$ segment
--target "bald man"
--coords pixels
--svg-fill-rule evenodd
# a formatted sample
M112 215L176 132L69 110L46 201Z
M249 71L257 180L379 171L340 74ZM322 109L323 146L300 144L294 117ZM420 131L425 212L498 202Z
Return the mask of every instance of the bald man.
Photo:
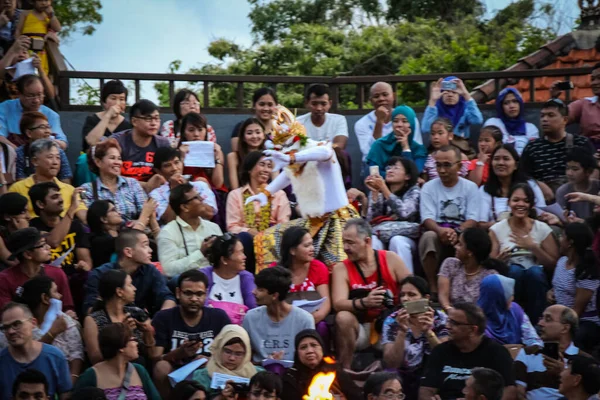
M385 82L377 82L370 88L370 101L374 110L364 116L355 123L354 130L357 137L362 155L363 166L366 166L365 161L371 147L375 140L387 135L393 131L391 117L391 113L396 102L395 94L391 85ZM415 141L422 144L422 138L419 124L417 119L416 129L414 137ZM367 172L365 167L363 173Z
M558 343L558 360L552 357L537 351L535 347L526 347L520 350L515 360L515 370L517 389L520 394L519 398L525 398L534 400L541 399L557 399L562 397L558 391L560 380L560 372L564 369L567 357L576 354L585 354L572 342L578 327L578 317L574 310L562 305L554 305L545 309L538 324L540 337L545 342L551 342ZM549 349L551 345L545 344Z

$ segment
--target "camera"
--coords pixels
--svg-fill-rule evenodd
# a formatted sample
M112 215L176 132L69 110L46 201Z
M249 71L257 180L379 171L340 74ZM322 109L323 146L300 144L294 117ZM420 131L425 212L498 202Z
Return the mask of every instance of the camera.
M44 50L45 43L44 39L33 37L35 38L31 38L30 50L34 51L35 52L39 52Z
M384 292L383 299L383 306L388 309L392 309L395 308L394 299L393 293L388 289Z
M241 397L247 397L247 395L250 389L249 385L240 383L231 382L227 384L230 384L235 392L235 393L239 395L244 395Z
M127 307L125 311L129 313L132 318L142 323L148 320L150 317L147 312L137 307Z

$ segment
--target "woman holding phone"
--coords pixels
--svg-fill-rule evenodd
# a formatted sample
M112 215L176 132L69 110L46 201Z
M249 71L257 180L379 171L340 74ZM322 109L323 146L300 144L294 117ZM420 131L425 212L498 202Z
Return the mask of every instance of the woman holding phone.
M427 305L423 306L424 299L428 304L430 292L427 280L417 276L408 276L399 283L400 290L399 297L402 304L401 308L386 318L383 324L381 339L383 347L383 362L386 369L394 368L398 370L403 382L403 389L408 399L417 398L420 377L423 372L425 360L434 347L448 340L448 331L446 327L447 317L444 313L433 309ZM419 312L426 309L429 311Z

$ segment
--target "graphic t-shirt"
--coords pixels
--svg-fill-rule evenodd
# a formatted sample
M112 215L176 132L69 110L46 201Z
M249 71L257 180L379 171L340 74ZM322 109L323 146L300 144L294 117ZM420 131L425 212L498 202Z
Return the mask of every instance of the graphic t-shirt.
M220 332L225 325L231 324L230 319L224 311L219 309L204 307L202 317L198 325L192 327L186 324L181 315L180 306L173 308L160 311L153 317L152 324L155 330L156 346L163 347L165 354L179 347L184 340L188 339L190 334L200 334L202 343L202 354L210 357L211 354L210 347L214 339Z
M241 288L241 279L239 274L230 279L224 279L220 277L214 272L212 273L213 285L210 290L209 299L215 301L222 301L240 304L244 304Z
M122 149L121 155L123 162L121 171L123 176L134 178L140 181L146 181L154 174L153 170L154 154L157 149L163 147L170 147L169 140L161 136L154 136L150 144L144 148L140 147L134 143L132 130L128 130L111 135L119 142Z
M458 182L452 187L445 187L439 178L430 181L424 184L421 191L420 210L421 222L430 219L439 224L445 224L449 227L456 227L468 220L472 220L477 221L479 216L479 201L480 195L476 184L463 178L459 178Z
M55 248L51 249L51 262L67 254L61 265L65 273L69 276L75 272L75 266L79 260L77 258L75 249L80 248L90 248L89 234L86 231L82 223L78 220L74 219L71 224L68 234L64 238L62 242ZM30 220L30 226L36 228L41 232L51 232L52 228L48 226L38 217Z
M502 375L506 386L515 386L515 378L513 368L513 361L508 350L488 337L483 337L480 345L473 351L469 353L463 353L450 341L437 345L432 351L421 381L421 387L429 387L437 389L441 399L455 399L463 397L462 391L468 378L471 374L472 369L478 367L493 369Z
M289 314L281 321L275 322L268 316L266 306L262 306L251 310L246 314L242 326L248 333L250 337L253 354L252 358L253 362L260 362L268 357L274 352L284 351L283 360L294 360L295 347L294 342L296 335L301 331L305 329L315 329L314 317L308 312L297 307L293 306Z

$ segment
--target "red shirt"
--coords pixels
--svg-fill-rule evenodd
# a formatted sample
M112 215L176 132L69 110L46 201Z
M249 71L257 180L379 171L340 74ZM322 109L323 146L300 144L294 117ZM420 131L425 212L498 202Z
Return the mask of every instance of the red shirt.
M290 293L298 292L315 291L317 287L324 284L329 285L329 271L325 264L319 260L313 259L310 264L308 273L303 283L296 285L292 284L290 288Z
M15 294L20 291L23 284L29 280L29 277L23 273L19 265L17 265L0 272L0 308L12 301ZM62 296L63 310L74 310L74 305L67 277L61 268L43 265L40 273L50 277L56 283L58 291Z
M381 285L384 289L388 289L392 292L394 300L394 304L397 304L398 294L398 289L397 284L390 272L388 267L386 254L387 252L383 250L377 250L376 254L381 275L381 282L378 282L379 275L376 270L371 276L363 278L354 263L348 259L344 260L343 262L346 267L348 275L350 287L349 290L364 289L372 290ZM375 320L382 310L383 309L369 309L367 312L367 322Z
M486 183L489 175L489 163L485 163L483 166L482 177L481 184L480 186ZM477 162L480 160L476 159L472 159L469 164L468 171L472 171L476 169L477 167Z

